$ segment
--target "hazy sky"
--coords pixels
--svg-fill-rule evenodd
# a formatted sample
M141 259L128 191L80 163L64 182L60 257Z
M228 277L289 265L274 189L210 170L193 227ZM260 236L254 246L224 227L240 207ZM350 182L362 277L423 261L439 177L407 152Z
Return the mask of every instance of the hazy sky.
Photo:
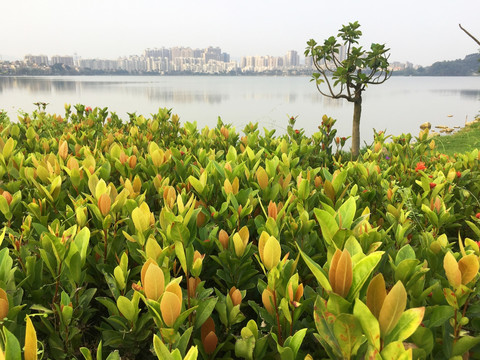
M302 54L308 39L313 38L320 42L332 35L336 35L341 25L358 20L364 35L360 44L366 46L373 42L384 43L391 49L391 61L409 61L415 64L428 65L436 61L457 59L478 51L478 45L458 28L459 23L480 39L480 0L419 0L413 1L325 0L245 0L241 1L217 0L81 0L0 0L0 58L4 60L23 59L24 54L71 55L75 52L84 59L93 57L114 59L120 56L141 54L145 48L181 46L196 48L219 46L236 60L245 55L284 55L287 50L296 50Z

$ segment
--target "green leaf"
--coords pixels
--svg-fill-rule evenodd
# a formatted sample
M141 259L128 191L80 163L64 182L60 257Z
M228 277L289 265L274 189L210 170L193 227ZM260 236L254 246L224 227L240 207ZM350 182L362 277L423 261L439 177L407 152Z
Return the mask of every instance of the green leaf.
M360 324L356 318L350 314L340 314L337 318L334 324L334 333L337 340L340 346L344 358L349 359L354 355L355 355L359 347L363 342L363 332Z
M403 260L410 259L416 259L416 256L414 251L412 247L408 244L404 246L397 252L397 254L395 260L395 265L398 266Z
M185 355L184 360L196 360L198 356L198 350L197 346L192 346L189 350L187 354Z
M282 346L278 343L277 335L275 333L271 333L271 337L275 340L277 346L277 350L280 356L280 359L283 360L295 360L294 357L293 351L290 347Z
M81 283L80 282L81 275L82 271L81 261L80 256L78 252L75 252L71 257L69 262L68 265L73 281L77 284Z
M2 153L4 158L7 159L9 158L14 148L14 142L13 138L10 137L5 143L4 147L3 148L3 153Z
M348 174L348 172L343 170L339 172L338 172L336 176L332 181L332 184L336 194L337 193L338 193L342 186L343 187L345 185L345 181Z
M119 296L117 300L117 306L120 311L123 315L128 321L133 322L135 315L135 309L132 303L129 299L124 296Z
M204 190L204 186L201 181L197 179L193 176L189 176L188 180L190 183L194 188L200 195L202 194Z
M417 308L412 308L404 311L400 318L398 322L389 334L385 337L385 343L389 343L395 341L403 341L412 335L421 323L423 319L425 311L425 307L421 307Z
M5 342L5 360L21 360L21 348L19 342L15 336L5 327L4 326L3 332L4 330Z
M0 211L5 215L7 215L10 211L9 206L7 201L4 197L0 195Z
M429 307L429 309L433 309L430 316L427 318L429 319L428 326L430 328L441 326L448 320L454 316L454 308L448 305L439 305L437 306Z
M357 298L355 301L353 312L356 317L359 321L368 341L376 350L380 350L380 330L378 321L365 304L361 300Z
M327 292L331 292L332 288L330 284L327 276L324 270L307 255L301 250L299 245L297 244L296 244L300 254L308 267L313 274L317 280L320 286L322 286ZM355 272L354 275L355 277Z
M331 214L326 211L315 208L314 213L320 225L324 239L326 240L327 245L331 245L333 241L333 238L339 229L337 222Z
M155 334L154 333L153 342L154 350L156 355L159 360L174 360L173 356L170 353L170 352L166 346L159 337Z
M425 355L427 355L431 353L433 349L434 345L434 339L432 331L428 328L420 326L417 329L411 337L412 341L420 348L425 351Z
M402 342L398 341L397 341L387 345L381 352L381 355L383 360L395 360L404 359L404 357L407 352L406 352Z
M453 345L452 355L455 356L463 355L464 354L469 350L476 345L480 343L480 336L475 337L469 336L463 336L455 343Z
M178 259L185 274L187 274L188 268L187 269L187 264L185 252L183 245L183 243L179 241L176 241L175 244L175 253Z
M236 340L235 347L235 356L238 358L244 358L248 360L252 360L256 341L254 337L253 336L245 339L241 338Z
M350 229L351 226L355 215L356 209L356 202L354 197L351 197L343 203L338 210L338 221L340 224L340 216L341 218L341 227L346 229Z
M186 226L184 224L180 223L174 223L171 228L170 231L170 237L174 243L179 242L187 246L189 241L190 236L190 232Z
M315 324L318 334L313 334L316 338L322 345L329 355L330 358L342 358L342 353L340 347L336 338L334 334L333 325L336 320L336 316L328 312L326 308L325 300L318 295L315 302L314 311L314 318Z
M207 299L200 302L197 309L195 320L195 329L197 329L201 327L204 322L208 319L213 311L218 300L217 296Z
M121 360L121 358L119 354L118 350L116 350L114 351L107 356L106 360Z
M82 347L79 349L82 354L83 355L85 360L93 360L91 353L89 349L85 347Z
M176 343L176 347L180 352L183 358L184 355L185 357L186 350L193 330L193 326L184 331L184 332L180 338Z
M347 298L351 303L356 298L366 282L380 261L384 253L383 251L377 251L370 254L362 259L354 265L353 270L353 275L352 284Z
M303 328L305 329L298 330L294 335L287 338L284 344L284 347L288 346L288 347L292 349L295 359L297 356L298 352L306 334L307 328Z
M74 239L75 244L77 247L79 251L82 263L82 267L85 264L86 256L89 245L90 235L90 230L86 227L82 228L78 233Z

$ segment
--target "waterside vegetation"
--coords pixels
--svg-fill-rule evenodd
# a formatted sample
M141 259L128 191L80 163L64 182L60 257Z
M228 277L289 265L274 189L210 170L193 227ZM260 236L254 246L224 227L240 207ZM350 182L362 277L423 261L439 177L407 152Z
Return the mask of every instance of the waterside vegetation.
M417 137L407 134L392 137L378 131L371 146L354 161L341 155L346 139L336 137L335 120L325 115L316 133L307 137L291 117L287 133L281 136L250 123L240 132L220 120L215 128L198 129L195 123L180 124L179 117L166 108L148 117L132 114L126 123L105 108L66 106L64 115L47 114L39 104L39 111L20 115L15 123L3 112L0 116L0 290L0 357L7 359L84 359L197 359L460 359L480 353L479 250L480 230L480 155L478 149L451 157L440 152L426 129Z

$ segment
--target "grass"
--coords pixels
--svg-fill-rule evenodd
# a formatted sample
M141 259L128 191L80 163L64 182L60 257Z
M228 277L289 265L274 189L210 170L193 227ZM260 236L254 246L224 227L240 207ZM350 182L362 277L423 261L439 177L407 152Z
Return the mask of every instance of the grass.
M463 153L474 150L476 148L480 148L480 122L476 122L476 123L464 128L457 132L451 135L446 135L442 136L434 137L437 149L442 152L448 155L452 155L456 153Z

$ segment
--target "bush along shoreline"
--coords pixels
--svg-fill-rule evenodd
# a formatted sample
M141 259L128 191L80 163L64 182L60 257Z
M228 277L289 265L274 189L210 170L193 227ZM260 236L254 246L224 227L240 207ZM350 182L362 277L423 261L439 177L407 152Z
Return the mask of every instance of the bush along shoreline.
M373 145L352 162L341 151L347 139L336 137L335 120L325 115L315 134L308 138L291 117L286 135L278 136L251 123L241 132L219 120L216 128L197 129L196 123L180 124L178 116L163 108L148 118L134 114L125 123L107 109L65 105L65 115L48 114L41 109L11 122L4 112L0 120L0 359L29 359L139 359L448 359L477 358L480 351L480 307L478 290L480 223L480 153L476 150L451 157L440 153L425 129L416 137L408 134L392 137L376 131Z

